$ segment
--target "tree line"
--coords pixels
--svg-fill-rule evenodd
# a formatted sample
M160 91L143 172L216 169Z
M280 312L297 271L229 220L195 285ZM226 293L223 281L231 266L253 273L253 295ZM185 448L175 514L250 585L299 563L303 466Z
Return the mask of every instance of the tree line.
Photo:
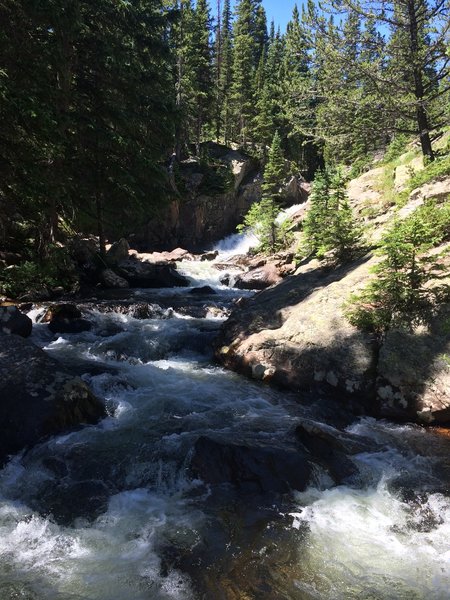
M419 135L423 154L433 161L432 130L449 121L449 0L335 0L319 9L311 0L299 11L296 5L284 34L267 20L261 0L216 0L213 8L204 0L75 0L0 0L0 119L0 234L5 245L9 234L31 242L36 253L44 255L63 229L91 229L95 226L104 251L106 230L122 233L142 216L148 216L169 192L163 168L172 155L178 159L201 152L202 142L212 139L241 147L266 162L275 134L284 156L293 169L310 178L323 164L355 163L389 142L398 133Z

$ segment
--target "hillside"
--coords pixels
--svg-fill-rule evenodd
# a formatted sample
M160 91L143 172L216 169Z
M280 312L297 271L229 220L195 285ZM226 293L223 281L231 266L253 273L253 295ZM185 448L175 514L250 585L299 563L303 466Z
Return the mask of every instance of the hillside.
M216 355L224 365L253 377L295 390L315 389L328 392L359 410L390 418L423 422L450 422L450 304L442 303L429 323L410 330L392 327L383 335L362 331L351 325L344 314L349 295L362 289L373 276L370 271L380 259L374 252L378 243L395 219L405 219L426 202L434 199L439 207L446 204L450 196L450 171L448 154L433 165L412 171L419 163L416 152L412 150L390 163L378 166L351 180L348 186L348 194L354 213L363 220L368 247L366 254L354 261L334 268L316 259L303 260L295 272L280 283L261 292L235 309L223 329L216 347ZM441 285L449 282L450 264L448 241L433 249L432 253L441 257ZM445 138L440 142L444 147L447 142Z

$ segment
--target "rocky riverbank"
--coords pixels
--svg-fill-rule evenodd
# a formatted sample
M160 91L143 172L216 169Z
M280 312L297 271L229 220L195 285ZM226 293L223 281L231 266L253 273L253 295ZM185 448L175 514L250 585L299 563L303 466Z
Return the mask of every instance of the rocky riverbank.
M443 303L428 327L418 327L412 331L391 329L382 337L361 331L351 325L345 315L345 306L351 294L363 288L371 276L371 269L379 259L370 252L352 263L333 268L314 259L305 261L283 281L272 281L273 285L235 308L216 342L216 357L223 365L255 379L269 382L293 390L324 390L355 409L390 419L423 423L450 423L450 305ZM407 202L400 210L386 202L376 188L382 169L377 168L352 181L349 187L349 197L355 212L365 219L368 244L375 244L394 217L404 218L431 197L442 201L450 189L450 176L412 191ZM443 277L449 276L450 266L448 259L442 258ZM445 247L436 249L445 257ZM370 213L364 210L370 205Z

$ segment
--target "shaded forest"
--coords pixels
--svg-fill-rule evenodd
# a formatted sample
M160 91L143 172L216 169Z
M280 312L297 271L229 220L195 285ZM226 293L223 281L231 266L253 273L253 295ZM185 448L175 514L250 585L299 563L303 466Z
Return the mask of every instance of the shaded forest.
M360 0L337 0L320 8L310 2L300 10L295 6L284 34L267 20L261 0L240 0L232 7L229 0L218 0L213 7L204 0L34 0L0 0L0 68L0 246L8 252L20 248L30 259L44 261L58 250L58 241L77 232L95 232L104 254L107 230L117 235L127 234L154 213L172 193L167 175L179 159L201 154L201 143L210 139L242 149L266 163L275 133L290 171L311 180L319 167L343 164L360 170L378 150L418 135L426 159L434 160L432 132L449 123L449 5L447 0Z

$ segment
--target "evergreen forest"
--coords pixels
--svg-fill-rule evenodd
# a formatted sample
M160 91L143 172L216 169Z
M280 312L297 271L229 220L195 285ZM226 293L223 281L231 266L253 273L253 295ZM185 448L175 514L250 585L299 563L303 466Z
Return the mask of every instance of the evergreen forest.
M202 143L211 140L246 151L265 165L274 141L288 171L312 180L317 169L347 165L357 172L379 151L417 136L426 161L434 161L433 133L450 122L449 60L449 4L447 0L341 0L293 7L292 16L284 32L267 19L262 0L218 0L212 4L202 0L0 0L0 121L0 245L8 250L19 240L31 258L43 261L58 250L58 241L75 232L96 233L104 255L107 234L121 236L149 218L173 193L167 176L179 159L202 155ZM274 201L266 189L277 185L272 181L266 184L265 202ZM52 264L65 261L54 254Z

